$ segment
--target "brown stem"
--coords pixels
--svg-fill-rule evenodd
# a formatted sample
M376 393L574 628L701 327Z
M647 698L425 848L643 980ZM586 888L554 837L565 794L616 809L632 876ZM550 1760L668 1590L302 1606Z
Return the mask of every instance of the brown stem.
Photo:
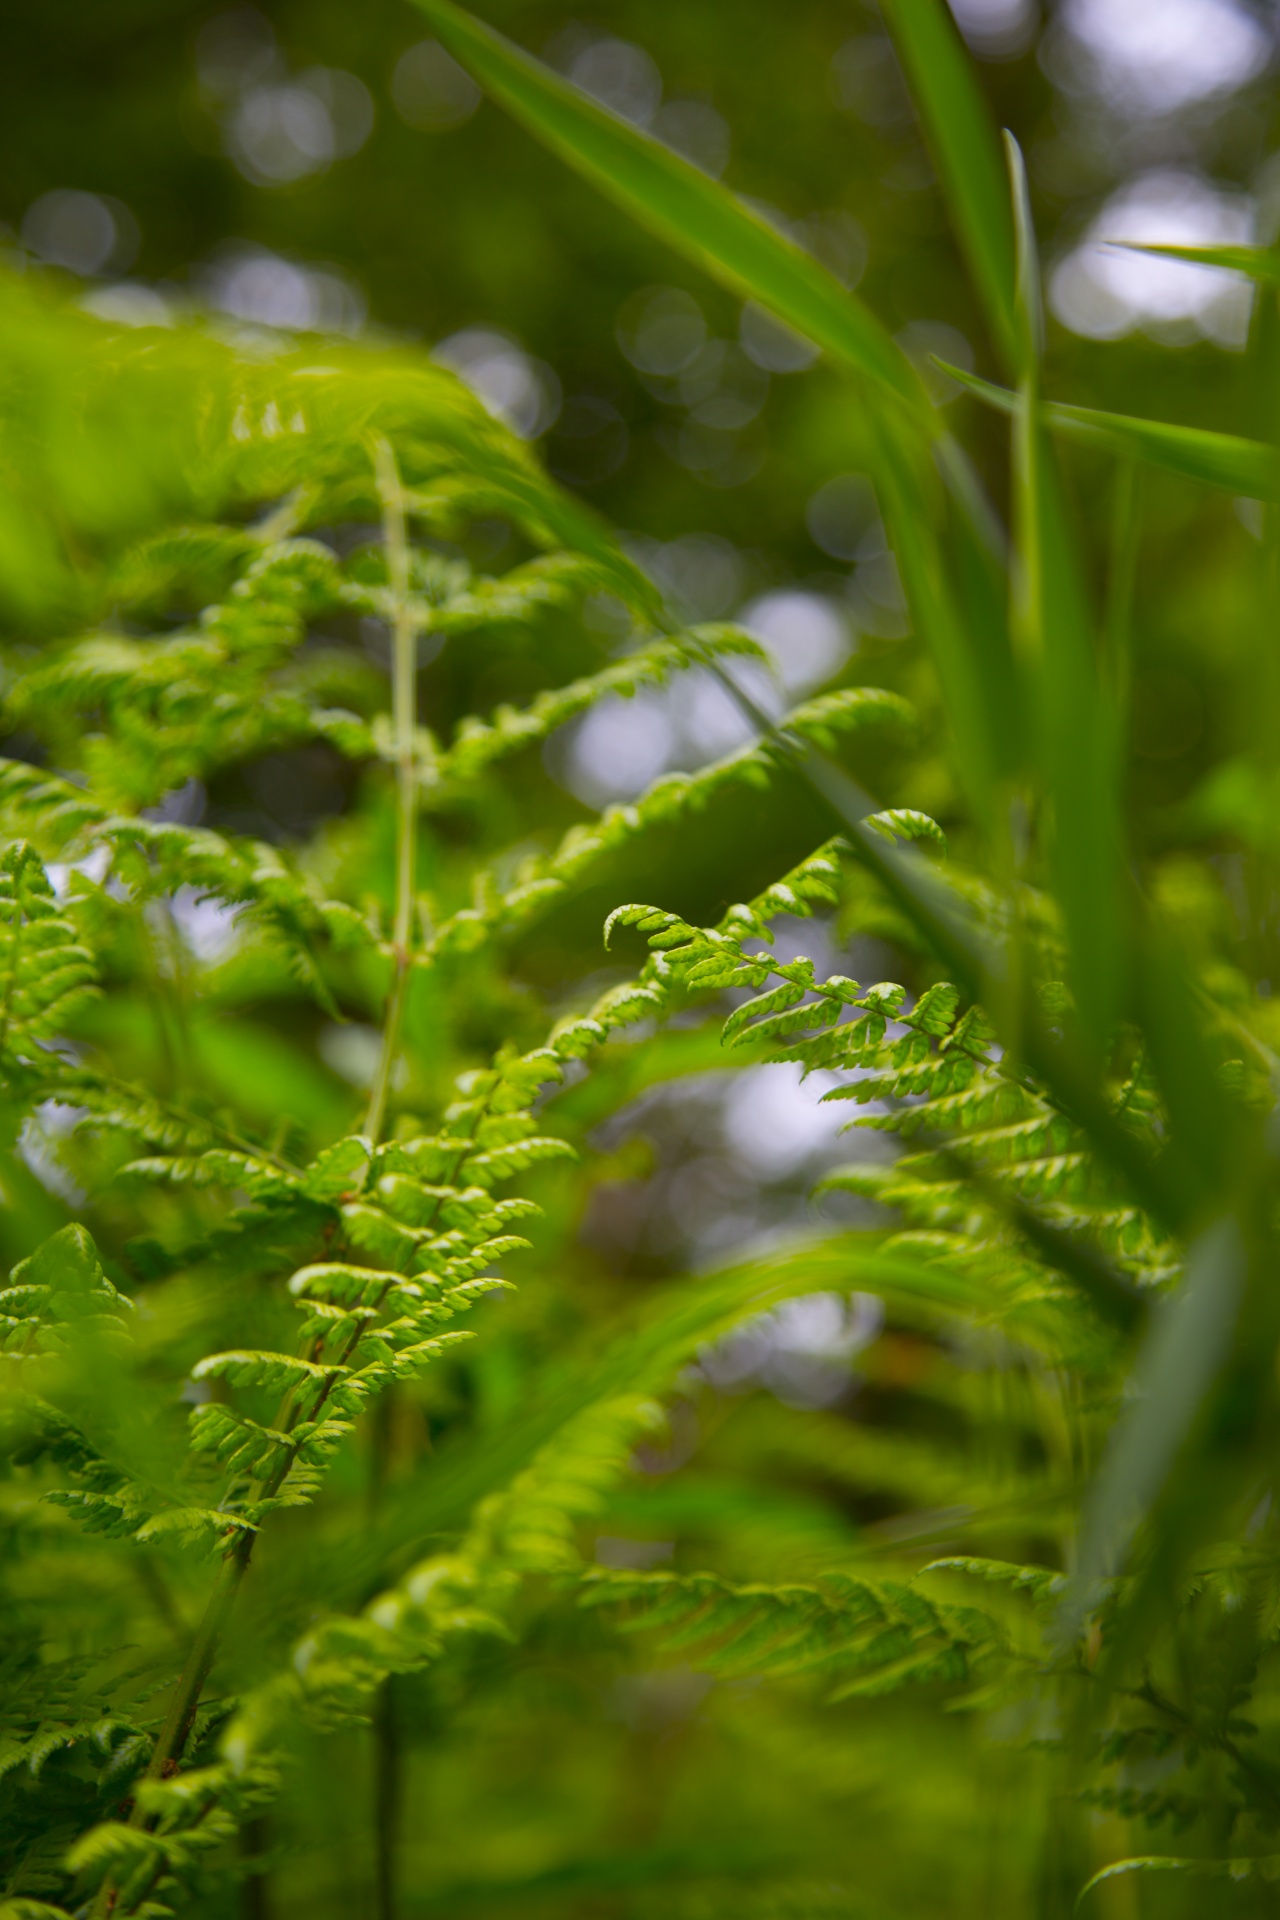
M241 1846L246 1856L242 1886L242 1906L243 1920L270 1920L271 1905L268 1878L260 1862L268 1847L270 1836L266 1815L258 1815L241 1829Z

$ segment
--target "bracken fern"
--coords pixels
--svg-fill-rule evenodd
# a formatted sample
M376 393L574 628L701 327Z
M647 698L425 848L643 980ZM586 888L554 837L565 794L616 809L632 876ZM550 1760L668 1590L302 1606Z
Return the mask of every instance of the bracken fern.
M448 3L420 0L444 42L540 137L701 265L815 338L855 377L879 459L874 479L947 724L957 797L944 834L910 784L917 718L898 691L845 681L770 724L748 691L757 642L732 625L683 627L621 545L450 375L415 354L112 328L19 285L4 287L6 465L0 473L8 757L0 766L0 1066L13 1265L0 1296L6 1506L0 1916L225 1913L231 1884L288 1912L438 1910L526 1897L607 1913L1067 1912L1158 1873L1267 1912L1280 1810L1276 1645L1273 1027L1237 952L1272 937L1274 839L1232 818L1251 863L1254 923L1237 945L1206 935L1213 866L1143 859L1124 839L1122 617L1099 644L1052 434L1271 501L1276 463L1263 444L1045 403L1036 250L1020 155L1001 151L941 4L886 4L1008 380L975 391L1011 418L1012 541L918 372L864 307L757 214ZM618 1175L599 1127L643 1092L736 1061L796 1064L863 1131L821 1190L854 1197L858 1221L622 1300L582 1256L578 1226L592 1191ZM717 676L755 726L748 745L597 816L575 818L530 775L531 752L591 705L694 673ZM863 1362L884 1418L757 1402L740 1418L715 1391L717 1361L797 1294L876 1295L886 1328ZM795 815L803 845L707 926L662 903L621 904L636 849L715 810ZM941 1707L952 1820L995 1807L983 1868L963 1882L857 1869L830 1812L893 1753L880 1803L901 1850L938 1811L940 1789L914 1744ZM541 1786L572 1833L560 1861L513 1854L496 1877L465 1848L511 1729L557 1750ZM652 1753L703 1697L700 1792L621 1833L598 1781ZM564 994L522 963L532 936L580 896L615 902L603 932L640 962ZM292 782L319 764L337 801L304 838L258 839L235 822L246 768ZM863 984L773 943L812 918L897 946L903 980ZM438 1809L428 1846L398 1819L415 1741ZM626 617L627 651L603 660L582 615L604 597ZM443 715L419 702L419 665L445 643L454 680ZM353 1753L372 1776L367 1828L333 1797ZM317 1060L362 1048L361 1103ZM681 1461L679 1421L700 1414L711 1464ZM1267 722L1236 783L1274 779ZM672 1567L647 1566L634 1538L680 1540ZM1113 569L1131 569L1134 523L1121 515ZM216 796L220 831L193 822L195 794ZM591 1551L607 1525L629 1556ZM1262 325L1256 378L1275 378Z

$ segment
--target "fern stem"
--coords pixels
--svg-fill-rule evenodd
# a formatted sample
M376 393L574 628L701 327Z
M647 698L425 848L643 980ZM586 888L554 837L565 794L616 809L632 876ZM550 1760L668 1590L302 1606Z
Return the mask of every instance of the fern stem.
M164 1857L160 1856L140 1885L135 1886L125 1905L117 1906L110 1879L105 1884L107 1892L107 1905L105 1910L113 1920L127 1920L127 1916L139 1913L163 1879L168 1869ZM214 1805L214 1799L208 1798L186 1831L192 1831L201 1825ZM104 1896L100 1889L99 1900Z
M181 1760L205 1686L251 1558L255 1534L242 1531L228 1553L174 1689L169 1708L142 1780L163 1779ZM106 1874L91 1910L91 1920L114 1913L116 1893L113 1874ZM128 1823L133 1829L145 1826L150 1818L140 1798L136 1794Z
M374 450L393 603L393 719L397 775L396 879L393 936L395 971L383 1026L382 1045L363 1130L375 1143L381 1136L402 1026L412 958L417 815L416 716L416 624L409 596L409 549L401 479L390 443L380 438ZM252 1556L255 1533L241 1533L226 1559L185 1662L144 1778L162 1778L181 1759L202 1694ZM387 1694L378 1721L377 1890L380 1916L390 1916L394 1908L394 1837L397 1820L399 1761L392 1722L393 1704ZM112 1875L106 1875L91 1912L95 1920L113 1912L115 1893ZM270 1494L282 1483L297 1453L294 1447L278 1463L265 1491ZM332 1379L325 1382L308 1417L317 1419L332 1387ZM128 1824L144 1826L147 1813L136 1799ZM342 1365L353 1349L362 1329L357 1328L349 1338Z
M225 1559L215 1588L208 1602L173 1695L167 1715L143 1779L163 1778L172 1764L181 1760L199 1704L203 1689L217 1655L219 1645L250 1562L255 1534L241 1531ZM140 1826L147 1816L136 1800L129 1824Z
M393 608L393 720L397 777L396 865L393 943L395 972L384 1021L381 1049L365 1122L365 1133L376 1142L381 1135L399 1042L410 973L416 855L417 803L416 729L416 660L417 628L409 596L409 554L403 489L393 450L386 438L379 438L374 449Z
M382 437L375 444L375 460L393 605L393 718L397 779L395 910L393 927L394 975L384 1022L380 1054L364 1126L365 1133L375 1144L382 1134L393 1071L397 1057L410 975L416 864L417 796L416 733L416 663L417 631L409 596L409 552L401 478L390 443ZM395 1908L395 1847L399 1791L399 1757L395 1739L394 1702L389 1679L382 1689L375 1724L375 1822L376 1898L379 1920L392 1920Z
M242 1882L241 1905L243 1920L270 1920L271 1906L270 1888L266 1870L261 1863L270 1845L270 1830L267 1814L259 1814L240 1830L244 1877Z
M399 1725L395 1676L388 1673L378 1692L372 1721L373 1767L374 1912L377 1920L395 1920L397 1905L397 1867L402 1775ZM395 1387L393 1383L385 1388L372 1408L368 1520L371 1527L382 1504L391 1460L394 1436Z

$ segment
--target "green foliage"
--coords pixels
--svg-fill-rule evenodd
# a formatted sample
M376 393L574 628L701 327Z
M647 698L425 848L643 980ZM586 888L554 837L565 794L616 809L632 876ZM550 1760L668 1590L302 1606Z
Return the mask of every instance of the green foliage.
M827 1697L830 1702L892 1690L909 1682L966 1679L998 1638L994 1622L980 1611L939 1607L913 1588L892 1581L878 1584L833 1575L829 1591L803 1586L733 1587L710 1575L601 1575L587 1594L598 1603L629 1603L629 1625L660 1630L660 1650L669 1655L677 1652L705 1671L728 1678L758 1675L778 1678L820 1671L836 1681Z
M1045 401L1044 324L1028 183L1011 139L1007 201L994 130L940 3L887 8L1012 390L970 383L1011 420L1009 541L988 501L990 442L963 451L914 365L875 316L770 221L446 0L419 0L448 47L553 151L702 268L807 333L859 382L883 512L911 607L925 714L855 663L772 725L755 705L761 646L732 624L686 625L624 549L453 376L416 353L112 325L16 279L1 292L0 574L7 756L0 768L0 1069L9 1274L0 1296L5 1701L0 1709L0 1915L228 1914L238 1881L308 1914L376 1898L381 1915L532 1900L577 1913L1066 1913L1157 1882L1268 1900L1280 1807L1277 1543L1269 1464L1276 1437L1274 839L1190 798L1151 828L1131 804L1126 726L1137 522L1119 513L1105 563L1074 527L1056 435L1271 500L1270 446ZM854 1118L816 1192L844 1210L719 1261L609 1264L591 1224L649 1171L626 1127L724 1073L757 1111L778 1067ZM568 800L536 752L601 702L718 681L755 725L747 744L597 814ZM1271 519L1235 670L1254 717L1211 792L1273 785L1275 688L1268 633ZM534 1754L553 1853L512 1845L494 1873L476 1840L514 1749ZM694 1755L679 1804L619 1822L609 1782L654 1776L681 1740ZM944 1801L955 1826L997 1817L982 1855L903 1863ZM732 855L701 896L682 870L717 817ZM865 986L796 949L845 946L902 977ZM848 1797L861 1796L885 1837L871 1866L844 1836ZM400 1816L408 1779L433 1812L428 1860ZM796 1355L786 1331L818 1313L828 1334ZM608 902L603 954L574 917ZM1113 575L1101 639L1091 580Z

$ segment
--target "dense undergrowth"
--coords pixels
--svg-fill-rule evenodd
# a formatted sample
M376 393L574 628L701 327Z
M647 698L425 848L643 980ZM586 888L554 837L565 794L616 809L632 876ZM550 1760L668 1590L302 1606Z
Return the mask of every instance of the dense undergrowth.
M406 351L106 324L17 281L4 286L0 556L6 621L0 970L5 1162L2 1915L533 1912L611 1914L1266 1913L1280 1865L1276 1666L1274 1164L1274 454L1269 443L1058 407L1041 395L1038 272L1019 153L1001 153L942 5L886 6L990 324L994 364L972 458L913 363L822 267L716 185L445 3L423 0L439 35L533 131L699 263L819 342L858 382L877 493L928 670L863 659L773 726L757 708L759 645L732 625L686 627L616 540L449 373ZM734 1263L627 1284L582 1224L645 1164L608 1126L644 1095L774 1060L820 1074L862 1130L823 1187L849 1210ZM1233 494L1265 503L1231 637L1235 735L1194 799L1135 835L1127 787L1129 616L1142 587L1146 475L1214 512ZM741 750L589 819L546 776L541 749L597 700L716 675L758 729ZM863 1313L856 1398L790 1407L724 1363L792 1297ZM751 896L698 921L682 897L643 898L647 846L695 848L711 818L750 845ZM1264 421L1274 381L1274 256L1234 258L1260 285L1250 369ZM1097 511L1079 543L1058 467L1058 438L1086 441ZM898 982L859 982L801 956L814 917L815 950L893 951ZM264 779L279 820L308 781L325 799L306 835L257 833ZM1011 477L982 470L991 408L1011 416Z

